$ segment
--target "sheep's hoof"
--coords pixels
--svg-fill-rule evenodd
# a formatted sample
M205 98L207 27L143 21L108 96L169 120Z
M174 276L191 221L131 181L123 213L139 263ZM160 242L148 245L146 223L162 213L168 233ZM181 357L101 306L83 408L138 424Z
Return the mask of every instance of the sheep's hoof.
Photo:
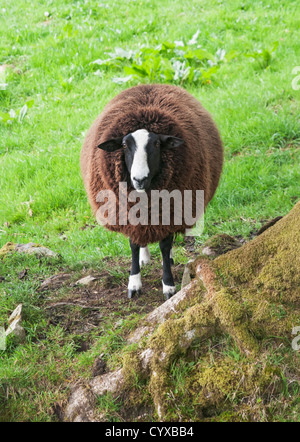
M164 298L167 300L171 298L176 292L176 287L174 286L170 286L163 283L163 290Z
M170 265L173 266L174 264L174 259L172 258L170 258Z
M175 293L164 293L164 298L166 301L170 299Z
M142 290L140 289L128 289L128 298L130 299L134 297L138 297L141 296L142 292Z

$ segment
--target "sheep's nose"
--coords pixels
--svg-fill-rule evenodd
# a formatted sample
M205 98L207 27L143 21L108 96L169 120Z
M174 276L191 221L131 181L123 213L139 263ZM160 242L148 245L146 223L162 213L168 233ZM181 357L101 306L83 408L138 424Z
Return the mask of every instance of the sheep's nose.
M136 183L137 187L142 188L140 189L144 188L145 184L147 180L147 177L141 178L137 178L133 177L133 181Z

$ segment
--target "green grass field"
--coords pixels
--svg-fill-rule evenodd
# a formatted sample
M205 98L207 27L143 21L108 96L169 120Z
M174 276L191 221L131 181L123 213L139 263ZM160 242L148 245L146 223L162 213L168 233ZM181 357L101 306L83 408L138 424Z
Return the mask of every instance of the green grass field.
M122 345L123 337L143 313L127 302L103 319L100 329L96 328L87 335L91 346L88 351L78 352L78 333L68 333L60 323L52 324L44 309L50 300L37 289L45 278L60 272L72 272L73 280L92 269L105 269L104 257L112 262L118 257L130 258L129 241L98 226L92 229L85 226L95 225L84 191L79 168L79 155L84 136L93 121L108 101L123 89L142 82L168 82L186 87L210 112L219 127L225 148L225 165L219 188L206 213L204 234L197 242L201 243L216 233L226 233L247 239L252 231L260 227L264 221L287 213L299 198L300 182L299 92L292 70L299 65L300 26L297 17L297 0L283 1L193 0L188 2L164 0L118 1L100 2L93 0L81 0L66 3L60 0L30 1L19 0L1 4L0 12L0 248L8 242L23 243L33 242L41 244L60 254L62 258L52 261L13 254L0 260L0 326L5 326L8 317L18 303L23 303L26 343L21 346L9 340L7 350L0 352L0 420L31 421L56 420L53 403L64 404L70 382L80 376L89 376L94 357L105 348L111 354ZM115 261L115 271L111 270L111 279L121 285L126 284L127 266L120 278L120 263ZM296 420L292 411L274 412L273 420ZM189 257L183 252L179 238L176 255L179 262L184 263ZM118 328L111 326L125 314L126 318ZM50 295L63 300L64 289ZM158 259L158 248L154 244L150 249ZM28 268L26 278L20 279L20 272Z

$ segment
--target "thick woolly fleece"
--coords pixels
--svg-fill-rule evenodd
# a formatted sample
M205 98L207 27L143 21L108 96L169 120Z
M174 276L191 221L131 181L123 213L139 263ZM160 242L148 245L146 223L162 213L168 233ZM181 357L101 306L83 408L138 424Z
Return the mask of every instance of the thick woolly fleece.
M205 207L213 196L218 185L223 163L223 148L219 133L210 115L194 97L183 89L175 86L154 84L152 85L140 85L123 91L109 102L90 128L85 139L81 154L81 169L84 183L92 209L95 214L102 203L95 201L100 190L112 190L117 197L116 225L106 225L110 230L120 232L130 237L133 242L143 247L150 243L159 241L167 237L171 233L184 232L186 228L192 228L184 222L180 225L174 225L172 211L170 225L119 225L119 209L118 205L119 191L119 182L124 181L128 182L128 193L133 189L125 163L123 149L111 153L101 150L96 146L110 139L124 136L139 129L146 129L150 132L175 136L183 139L185 143L176 148L168 150L162 150L161 157L161 167L158 174L152 181L149 193L151 189L171 191L177 189L181 191L188 190L193 190L193 215L195 215L196 203L195 190L203 190ZM128 203L126 211L130 210L134 203ZM149 199L149 221L151 218L150 197Z

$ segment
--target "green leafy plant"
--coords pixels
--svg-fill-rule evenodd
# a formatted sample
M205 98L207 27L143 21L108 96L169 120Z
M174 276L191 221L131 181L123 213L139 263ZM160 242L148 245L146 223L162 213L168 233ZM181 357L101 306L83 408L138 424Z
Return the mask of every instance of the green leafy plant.
M0 112L0 122L2 121L3 123L10 124L14 121L18 121L20 123L22 122L24 118L27 113L28 109L32 107L34 103L34 100L28 100L22 107L16 111L14 109L10 109L10 111L8 112Z
M270 49L266 49L258 50L248 54L246 54L246 57L251 57L258 65L261 69L264 69L269 68L272 59L272 55L278 47L279 43L277 40Z
M215 55L200 47L196 43L199 32L197 32L187 44L181 41L172 42L166 41L155 47L150 47L142 46L135 51L131 50L127 51L121 48L116 48L114 53L109 53L110 58L104 59L98 59L91 63L98 66L102 69L108 68L118 71L122 71L127 75L124 77L114 77L113 82L120 84L128 83L133 80L152 82L164 82L182 85L187 84L209 84L212 80L213 76L219 68L221 63L229 61L236 57L237 53L231 53L229 57L225 58L226 53L224 49L219 49Z

